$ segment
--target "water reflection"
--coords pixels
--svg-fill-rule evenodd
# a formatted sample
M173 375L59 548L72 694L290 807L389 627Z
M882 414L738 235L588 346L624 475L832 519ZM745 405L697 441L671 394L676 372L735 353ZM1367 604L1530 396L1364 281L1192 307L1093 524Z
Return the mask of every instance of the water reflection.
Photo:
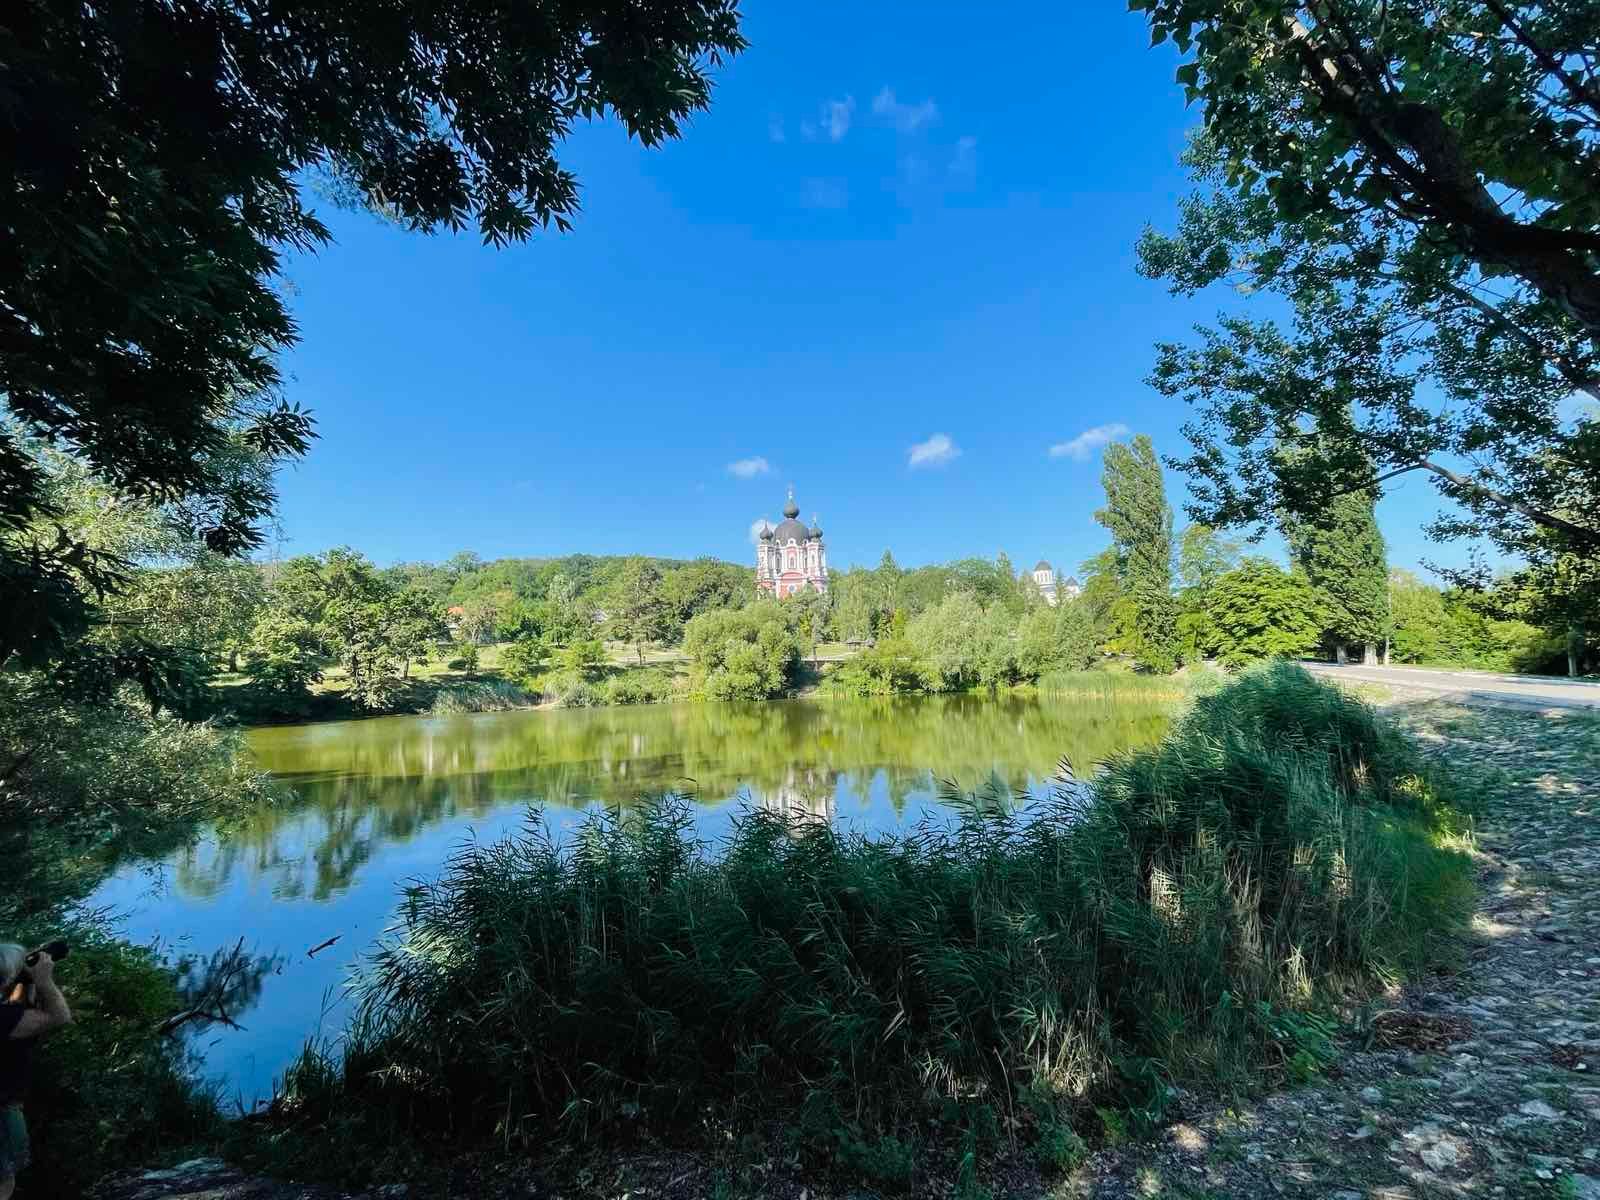
M214 853L192 852L175 864L177 887L196 900L217 895L237 869L271 879L274 897L326 899L344 889L385 845L409 842L426 828L478 818L509 805L537 803L576 810L595 803L625 808L642 795L687 790L712 810L743 794L757 806L833 821L841 798L862 800L878 786L890 812L874 812L873 825L903 822L909 806L924 811L943 779L971 789L993 775L1014 791L1039 790L1064 756L1080 774L1121 748L1154 740L1165 723L1165 707L1151 702L1055 703L1020 697L958 697L751 704L673 705L429 718L397 718L258 730L250 743L261 764L294 788L294 805L261 810L229 831ZM307 813L316 818L311 843L286 847L280 835L287 825L304 832Z
M93 900L127 909L129 935L204 953L237 940L286 955L265 978L246 1030L223 1030L201 1047L210 1066L248 1101L270 1091L272 1079L313 1029L355 958L386 925L406 881L436 875L442 860L468 835L490 840L518 828L529 804L543 804L554 829L574 828L590 805L628 809L641 796L675 789L697 797L697 833L714 843L738 810L735 800L877 833L946 814L937 797L941 780L972 790L992 777L1017 793L1041 795L1063 757L1080 776L1118 751L1159 737L1169 708L1157 700L991 698L973 697L657 706L374 720L254 731L249 744L260 762L290 786L292 797L214 832L155 868L166 886L151 892L147 867L120 872ZM311 957L306 950L336 934L337 948ZM335 1005L326 1033L343 1018Z

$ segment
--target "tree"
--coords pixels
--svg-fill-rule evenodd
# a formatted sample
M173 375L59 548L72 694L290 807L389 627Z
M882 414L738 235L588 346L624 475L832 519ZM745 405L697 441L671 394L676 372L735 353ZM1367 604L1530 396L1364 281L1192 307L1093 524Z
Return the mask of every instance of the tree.
M1600 198L1592 185L1600 162L1600 92L1593 83L1600 61L1589 0L1405 0L1375 5L1356 0L1133 0L1132 7L1147 12L1157 43L1170 36L1187 58L1176 77L1204 107L1206 128L1227 161L1230 185L1246 189L1262 182L1282 221L1380 214L1396 243L1396 254L1444 281L1497 277L1517 281L1541 303L1558 311L1591 341L1600 335Z
M1349 493L1334 498L1323 512L1310 519L1284 514L1283 530L1293 560L1312 586L1324 624L1323 638L1343 662L1346 643L1363 644L1365 663L1377 662L1377 646L1389 624L1388 603L1388 575L1384 542L1376 522L1371 493Z
M672 643L680 642L686 623L701 612L717 609L739 607L750 602L755 596L754 576L750 568L722 562L711 558L701 558L665 573L661 583L661 595L667 611L662 640Z
M608 623L614 637L635 647L638 662L643 665L645 645L666 639L671 617L662 590L662 575L652 562L636 555L627 560L612 587L608 603L609 614Z
M283 698L297 698L305 695L311 684L321 681L325 650L317 627L303 617L269 609L256 623L244 651L243 669L253 686L269 694Z
M785 612L777 601L764 600L742 609L705 612L692 619L685 630L684 649L690 660L692 687L710 700L769 699L786 691L800 664L800 648Z
M1017 674L1026 679L1036 679L1052 670L1081 671L1090 667L1098 655L1098 642L1091 612L1081 597L1053 607L1046 605L1029 609L1021 618L1017 626L1015 655Z
M0 428L0 610L8 613L0 663L22 653L35 663L60 655L83 628L82 608L120 581L115 562L90 560L61 524L40 536L37 526L51 518L24 435L75 452L118 493L178 503L211 550L232 556L257 545L274 500L271 464L303 454L313 433L309 415L277 398L276 354L297 338L280 283L282 254L318 248L329 236L300 192L307 173L323 172L335 192L412 230L477 228L494 245L524 240L546 225L568 228L578 206L578 184L554 153L577 119L612 114L646 146L674 137L711 96L709 70L744 47L734 0L638 0L622 7L588 1L510 6L497 0L416 4L400 10L362 0L334 5L284 0L86 5L63 0L27 0L7 17L0 229L0 392L19 425ZM261 472L235 469L241 453L267 465Z
M558 652L556 659L559 669L588 680L596 679L605 673L608 661L603 644L595 639L575 640Z
M1206 649L1228 666L1240 666L1259 658L1300 657L1316 645L1322 631L1314 592L1302 576L1286 572L1266 559L1252 558L1218 578L1210 591L1207 612L1212 639Z
M1135 641L1131 653L1144 668L1162 673L1175 669L1177 648L1176 606L1172 593L1173 513L1166 499L1161 467L1148 436L1140 434L1130 444L1112 443L1104 453L1103 482L1107 497L1106 507L1096 512L1096 519L1112 533L1122 587L1133 603Z
M306 662L308 636L313 635L322 653L336 659L346 672L348 697L360 707L376 712L390 705L401 688L412 660L426 657L430 644L446 634L441 608L418 589L402 590L361 554L342 547L318 556L302 556L284 563L274 577L267 609L271 619L258 626L251 654L258 667L246 669L280 692L298 668L286 664Z
M1164 394L1184 396L1202 410L1188 432L1196 452L1181 465L1192 475L1196 518L1227 525L1284 510L1310 512L1346 490L1373 490L1397 475L1422 471L1469 515L1436 522L1439 536L1483 535L1521 556L1600 555L1600 452L1596 432L1563 420L1563 404L1576 391L1600 398L1599 200L1594 189L1600 98L1588 82L1585 103L1567 89L1597 58L1586 0L1529 3L1471 0L1374 5L1338 0L1311 6L1238 0L1140 0L1160 40L1170 35L1191 58L1178 77L1205 106L1206 128L1185 157L1206 191L1185 202L1176 237L1147 233L1140 246L1141 269L1188 295L1222 280L1248 292L1277 291L1291 302L1294 329L1230 315L1196 347L1162 346L1153 382ZM1278 450L1312 429L1323 443L1316 457L1279 459Z
M549 653L548 648L540 638L526 637L510 643L502 649L500 661L503 674L508 678L520 684L529 685L537 678Z

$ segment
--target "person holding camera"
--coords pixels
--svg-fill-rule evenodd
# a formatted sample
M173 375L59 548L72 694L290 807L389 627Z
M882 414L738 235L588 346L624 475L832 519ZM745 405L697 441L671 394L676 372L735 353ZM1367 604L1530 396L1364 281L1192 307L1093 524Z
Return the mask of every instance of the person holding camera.
M0 1033L0 1200L11 1200L18 1172L28 1165L30 1157L28 1133L22 1105L30 1080L38 1037L72 1020L66 1000L53 978L57 945L29 953L16 944L0 944Z

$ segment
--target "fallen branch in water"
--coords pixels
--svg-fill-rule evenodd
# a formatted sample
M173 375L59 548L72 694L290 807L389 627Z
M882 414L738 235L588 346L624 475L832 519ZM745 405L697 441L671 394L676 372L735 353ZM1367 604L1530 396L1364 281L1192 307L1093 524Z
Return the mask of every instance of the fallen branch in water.
M245 1028L228 1015L224 1003L228 988L235 976L243 972L249 964L248 958L242 954L244 938L242 936L231 954L225 959L215 981L192 1008L169 1016L156 1027L157 1035L171 1035L190 1021L203 1021L223 1024L232 1029L241 1030Z
M307 951L307 957L314 957L317 953L332 946L340 940L341 935L335 934Z

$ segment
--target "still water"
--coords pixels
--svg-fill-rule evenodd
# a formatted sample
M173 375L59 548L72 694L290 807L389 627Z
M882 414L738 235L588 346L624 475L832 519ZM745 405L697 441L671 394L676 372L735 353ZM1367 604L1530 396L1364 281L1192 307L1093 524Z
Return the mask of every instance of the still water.
M1021 797L1043 797L1063 757L1080 776L1120 749L1155 741L1167 723L1169 706L1154 698L948 697L672 705L381 719L255 730L248 741L260 764L287 785L288 797L162 861L125 868L92 899L126 914L124 929L136 941L159 941L168 952L206 954L238 943L281 958L248 1011L234 1013L243 1030L214 1027L195 1038L207 1070L246 1104L270 1094L274 1080L310 1035L336 1036L349 1010L342 989L362 951L389 926L402 885L435 876L449 853L470 837L489 842L520 828L534 804L557 833L575 828L593 808L627 806L643 795L674 791L694 796L700 837L715 843L743 804L801 811L850 829L876 834L953 816L938 800L942 782L970 791L995 778Z

